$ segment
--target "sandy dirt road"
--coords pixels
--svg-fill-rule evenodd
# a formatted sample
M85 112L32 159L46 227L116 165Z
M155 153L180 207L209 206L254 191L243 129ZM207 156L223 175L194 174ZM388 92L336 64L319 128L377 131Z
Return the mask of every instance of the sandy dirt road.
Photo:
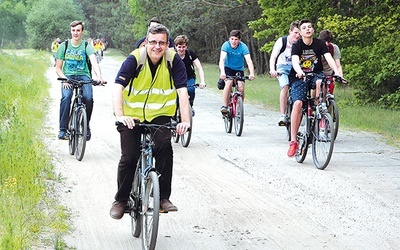
M278 114L246 103L244 132L241 137L225 133L223 121L219 112L221 93L206 89L196 91L194 123L192 141L187 149L178 144L174 144L174 168L172 201L179 207L177 213L161 214L157 249L223 249L400 249L400 157L398 148L388 146L373 134L340 130L330 165L323 172L313 167L311 151L302 165L286 155L288 145L283 128L277 126ZM109 59L106 54L101 66L104 75L109 84L104 87L94 87L94 109L91 123L92 139L88 142L84 159L80 162L68 153L68 141L57 141L60 85L57 81L54 68L49 69L47 76L52 84L48 120L49 137L47 141L55 166L55 170L63 179L59 189L60 202L71 210L74 232L64 239L69 246L81 250L106 250L141 249L140 240L131 235L130 218L127 214L120 220L113 220L108 214L116 189L116 173L119 156L119 135L115 129L111 103L111 86L121 63ZM216 84L214 79L209 79L208 84Z

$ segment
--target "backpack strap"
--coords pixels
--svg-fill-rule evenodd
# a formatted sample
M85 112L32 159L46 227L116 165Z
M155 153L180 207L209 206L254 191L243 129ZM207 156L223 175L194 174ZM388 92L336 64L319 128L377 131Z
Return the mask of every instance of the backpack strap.
M328 44L328 48L330 53L332 56L333 58L334 54L334 49L333 44L329 42Z
M279 55L283 53L285 51L287 44L287 36L283 36L282 39L282 46L279 53L278 54L275 61L275 66L277 63Z
M172 90L172 84L173 80L172 75L172 67L173 63L172 62L176 53L172 53L175 52L173 49L167 49L166 51L166 55L167 65L170 76L170 87Z

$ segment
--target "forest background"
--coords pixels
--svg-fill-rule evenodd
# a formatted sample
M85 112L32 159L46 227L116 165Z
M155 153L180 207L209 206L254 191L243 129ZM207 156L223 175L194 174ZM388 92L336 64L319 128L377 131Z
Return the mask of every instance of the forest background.
M400 7L399 0L384 0L380 1L364 0L328 0L301 1L253 0L242 1L230 0L193 0L189 1L133 0L66 0L62 1L42 0L0 0L0 33L1 39L0 48L5 49L33 48L40 50L50 50L50 44L57 36L64 40L70 37L69 24L72 20L83 20L85 24L85 36L93 38L106 38L109 46L120 50L127 54L133 49L135 42L145 35L148 20L152 17L158 17L170 30L172 37L185 33L190 39L190 48L194 49L204 63L217 64L220 48L223 42L227 40L229 32L233 29L240 29L243 33L243 41L249 46L257 74L269 73L268 61L273 44L278 37L288 34L289 25L292 21L307 18L313 21L316 35L323 29L330 29L336 37L334 41L341 49L344 74L355 91L354 99L346 105L372 104L385 109L399 110L400 97L399 80L400 70L400 39L399 26Z

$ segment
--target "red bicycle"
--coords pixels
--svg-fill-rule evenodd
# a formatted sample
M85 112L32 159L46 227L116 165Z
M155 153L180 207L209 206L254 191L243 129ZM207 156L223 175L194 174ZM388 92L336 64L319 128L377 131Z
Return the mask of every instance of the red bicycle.
M233 125L233 120L235 124L235 134L240 137L243 131L244 117L244 110L243 97L242 92L238 91L237 84L238 86L238 81L243 81L250 78L247 76L242 76L238 73L234 76L227 76L226 80L233 80L231 91L230 98L228 102L228 113L222 117L224 118L225 128L226 133L231 133Z

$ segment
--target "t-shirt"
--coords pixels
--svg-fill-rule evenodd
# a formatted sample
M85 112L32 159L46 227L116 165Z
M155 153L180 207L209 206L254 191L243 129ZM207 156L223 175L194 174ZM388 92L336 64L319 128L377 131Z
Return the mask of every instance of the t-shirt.
M242 42L239 42L238 46L236 48L232 48L228 40L221 46L221 51L223 51L227 53L226 60L225 58L224 66L229 68L233 70L238 70L243 71L244 69L244 57L245 55L250 54L249 50L246 44Z
M313 38L313 41L311 45L306 45L301 38L292 46L292 55L298 55L300 60L300 66L304 73L312 72L317 73L322 72L323 68L322 62L322 58L325 53L329 53L328 47L326 46L325 42L319 39ZM289 72L289 76L291 83L295 78L296 73L293 67L290 73Z
M187 78L189 79L196 78L195 71L195 70L193 67L193 61L197 59L198 57L196 53L192 50L187 49L185 52L185 57L182 59L184 63L186 68Z
M85 41L82 40L81 44L77 47L73 46L70 40L68 42L68 48L65 50L65 41L61 44L56 54L56 58L60 60L65 60L62 68L63 72L66 76L75 75L85 75L91 78L91 75L88 66L86 57L94 54L94 49L92 45L88 44L86 47L86 53L85 50ZM64 51L66 52L64 56Z
M332 43L331 44L333 47L333 54L332 56L334 60L342 58L341 57L341 55L339 47L336 44ZM333 72L333 70L332 70L327 62L323 56L322 60L323 66L324 71L323 69L324 74L329 75L331 75Z
M289 40L290 40L289 38L287 39L286 46L285 50L280 54L279 53L283 45L283 37L280 37L275 43L273 48L273 52L271 54L275 52L276 51L278 51L279 56L277 58L277 65L291 65L292 63L291 55L292 45Z

